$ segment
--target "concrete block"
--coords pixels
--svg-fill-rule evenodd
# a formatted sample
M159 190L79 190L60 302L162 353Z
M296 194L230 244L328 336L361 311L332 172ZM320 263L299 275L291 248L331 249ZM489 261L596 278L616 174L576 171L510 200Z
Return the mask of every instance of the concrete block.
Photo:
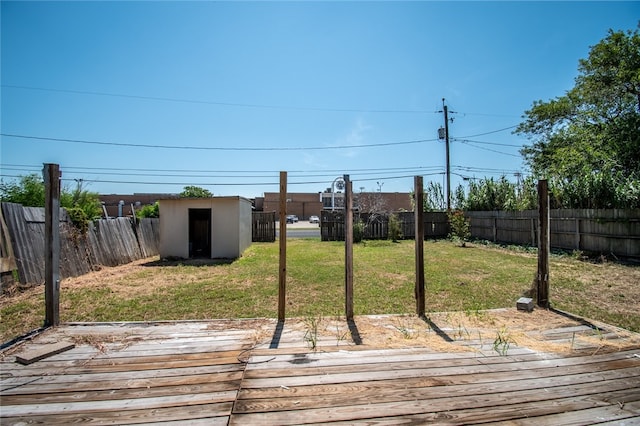
M533 311L534 307L533 299L524 297L521 297L517 302L516 306L518 310L530 312Z

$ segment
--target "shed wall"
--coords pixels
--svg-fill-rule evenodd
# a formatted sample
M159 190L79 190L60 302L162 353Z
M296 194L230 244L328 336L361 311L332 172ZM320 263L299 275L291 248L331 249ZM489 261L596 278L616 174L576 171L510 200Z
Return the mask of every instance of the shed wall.
M211 225L211 258L238 258L251 243L251 202L241 197L215 197L211 198L166 200L160 200L160 257L189 258L189 209L211 209L212 214Z

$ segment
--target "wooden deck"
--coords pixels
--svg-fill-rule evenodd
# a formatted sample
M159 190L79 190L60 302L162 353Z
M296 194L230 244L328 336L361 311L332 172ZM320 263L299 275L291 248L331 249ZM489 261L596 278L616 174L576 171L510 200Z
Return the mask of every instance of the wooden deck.
M426 320L404 316L357 317L350 325L338 319L287 320L283 325L269 319L103 324L68 324L46 332L2 354L0 384L0 424L152 424L208 425L369 424L534 424L539 425L640 424L640 336L609 325L580 321L545 311L528 314L513 310L471 314L433 314ZM26 365L15 362L17 356L24 356L55 342L72 342L75 348ZM543 321L544 326L533 327L530 323Z

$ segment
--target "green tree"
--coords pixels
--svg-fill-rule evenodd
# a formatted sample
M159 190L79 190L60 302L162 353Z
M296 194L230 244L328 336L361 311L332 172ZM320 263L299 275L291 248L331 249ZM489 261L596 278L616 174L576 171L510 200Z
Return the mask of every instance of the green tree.
M535 178L549 178L554 207L625 208L640 207L640 112L640 32L636 31L609 31L606 37L590 49L588 59L580 59L575 84L565 95L548 101L535 101L530 110L526 111L525 120L516 128L516 133L527 136L533 143L521 151Z
M42 177L37 174L32 174L20 177L18 181L4 182L0 182L0 201L20 204L26 207L43 207L45 202L45 192L44 183Z
M179 194L181 198L206 198L213 197L213 193L206 189L196 186L185 186L182 192Z
M154 204L148 205L143 206L142 208L137 211L137 217L140 218L158 218L159 216L159 203L156 201Z
M446 209L446 205L444 191L441 184L438 182L429 181L427 185L423 189L423 211L427 212L434 211L441 211ZM415 209L415 191L410 191L410 199L412 208Z
M76 180L76 187L70 191L64 188L61 192L61 206L68 209L75 208L82 210L87 220L93 220L100 217L102 213L102 208L98 192L92 192L84 189L84 185L82 180Z
M86 227L88 221L95 219L101 215L101 206L98 193L88 191L84 189L82 180L78 180L76 186L72 191L67 188L61 188L60 199L60 206L66 208L73 222L81 228ZM42 177L37 174L32 174L20 177L17 181L0 184L0 201L17 203L27 207L44 207L45 201L45 185Z

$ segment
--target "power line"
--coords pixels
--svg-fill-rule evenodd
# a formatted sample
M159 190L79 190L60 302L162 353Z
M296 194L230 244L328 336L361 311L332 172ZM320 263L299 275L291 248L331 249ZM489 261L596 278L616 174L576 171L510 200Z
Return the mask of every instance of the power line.
M376 113L411 114L423 114L436 113L435 111L419 110L391 109L368 109L346 108L330 108L280 105L259 104L227 102L200 100L187 99L164 97L121 94L96 91L87 91L49 88L28 86L2 84L2 87L25 90L44 91L50 92L112 97L142 100L210 105L231 107L250 108L285 110L310 111L337 112Z
M437 141L437 139L422 139L418 140L372 144L330 146L294 147L213 147L191 146L160 145L150 144L140 144L111 142L95 141L75 139L58 138L16 134L0 133L1 136L23 139L47 141L81 144L143 148L183 150L240 151L304 151L333 150L376 147L406 145Z
M524 146L523 144L519 145L508 144L504 143L490 142L482 141L478 141L466 139L456 138L452 138L452 140L465 143L466 142L478 144L493 145L511 147L521 148Z
M508 156L516 157L517 158L521 158L521 156L519 155L508 153L503 152L496 150L480 146L478 146L475 144L471 142L463 141L459 141L476 149L480 149L496 153Z
M98 183L121 184L152 185L171 185L186 186L196 184L200 186L279 186L279 180L260 182L198 182L188 181L176 182L142 181L116 180L88 179L83 179L83 183ZM380 176L368 178L353 178L352 182L383 180L390 180L411 178L415 175L398 175L396 176ZM287 185L299 185L320 184L324 185L331 182L332 178L327 180L307 181L290 181ZM21 176L0 174L0 177L18 178ZM72 182L76 182L76 179L61 178L62 181ZM442 174L442 172L433 173L423 174L426 176Z
M221 173L228 173L232 174L239 173L271 173L276 175L282 170L215 170L209 169L205 170L183 169L159 169L137 168L94 167L68 166L63 166L63 171L76 170L85 170L88 172L95 172L96 170L115 171L155 172L174 173L186 172L187 173L210 173L213 171ZM323 174L346 173L396 171L425 170L438 170L442 168L441 166L409 166L405 167L389 167L375 168L335 169L311 170L288 170L288 174L297 173L316 173ZM4 164L0 163L0 167L15 170L25 170L34 169L34 171L42 171L42 165L32 165Z
M475 172L490 173L494 172L499 173L508 173L506 174L512 173L519 172L519 170L511 170L491 168L483 168L468 166L464 166L454 165L453 168L469 172Z
M518 127L518 125L515 125L492 131L478 134L467 136L461 137L464 138L471 138L479 136L483 136L485 135L497 133L511 129Z

